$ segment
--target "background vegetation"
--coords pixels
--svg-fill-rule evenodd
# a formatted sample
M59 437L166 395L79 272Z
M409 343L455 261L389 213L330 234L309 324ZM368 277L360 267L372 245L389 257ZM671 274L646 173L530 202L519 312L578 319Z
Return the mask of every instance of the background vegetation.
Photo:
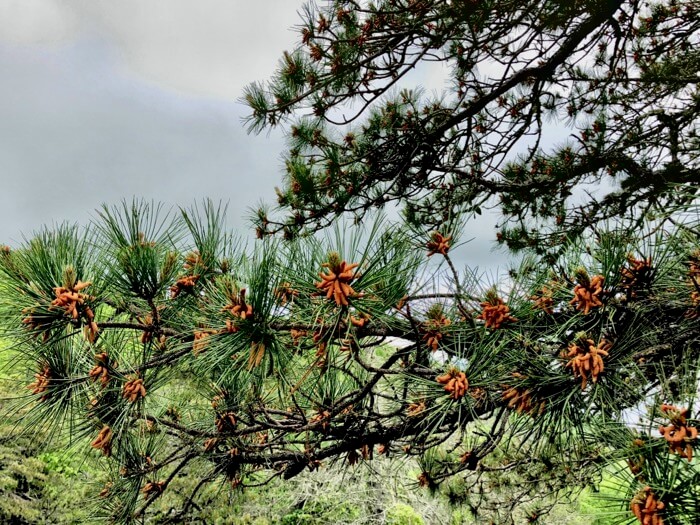
M252 488L237 494L223 494L215 487L207 494L211 499L191 516L187 522L217 525L315 525L341 523L354 524L414 525L447 524L453 525L479 523L471 514L468 506L452 501L443 493L432 494L418 489L415 480L419 473L417 462L383 459L370 466L362 465L351 471L331 468L321 472L305 474L287 482L277 481L263 488ZM81 448L61 440L47 443L45 434L27 434L20 425L22 413L5 413L0 416L0 523L11 525L37 525L90 523L95 504L95 487L101 488L107 480L99 464L99 454L84 455ZM586 490L571 503L561 503L550 516L562 525L607 525L613 521L606 518L606 495L615 495L617 488L603 484L597 492ZM6 350L0 353L0 362L3 378L0 382L0 402L15 397L24 386L7 366L13 356ZM185 493L197 482L197 471L177 480L176 492ZM162 511L166 514L173 502L166 498L161 504ZM160 519L148 519L147 523L159 523Z

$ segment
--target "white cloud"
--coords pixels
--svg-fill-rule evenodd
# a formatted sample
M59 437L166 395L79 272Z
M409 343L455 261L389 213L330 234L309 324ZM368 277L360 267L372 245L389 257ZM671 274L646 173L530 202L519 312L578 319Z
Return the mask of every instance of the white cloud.
M298 34L290 29L299 19L297 12L302 3L288 0L267 0L252 2L237 0L119 0L3 0L0 4L0 40L14 44L55 45L82 38L86 35L97 36L113 43L127 68L148 80L168 88L204 96L237 99L246 84L270 76L282 51L293 47L299 40Z
M71 9L59 0L3 0L0 4L0 39L8 43L17 44L51 44L60 43L70 39L77 29L78 21Z
M98 0L90 3L90 13L95 23L106 30L117 42L129 67L150 80L181 90L199 95L238 98L245 84L271 75L280 52L295 45L299 37L288 28L299 20L296 12L301 3L288 0L265 0L257 2L226 0L198 0L195 4L189 0L123 0L116 2L109 0Z

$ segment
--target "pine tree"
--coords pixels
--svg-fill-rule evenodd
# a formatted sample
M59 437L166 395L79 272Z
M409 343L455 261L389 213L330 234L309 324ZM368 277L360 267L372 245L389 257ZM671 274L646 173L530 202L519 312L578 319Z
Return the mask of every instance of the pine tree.
M700 251L697 201L698 21L693 4L609 2L497 2L390 0L379 2L334 1L305 8L300 49L285 55L275 79L247 89L253 130L284 124L290 131L286 187L277 193L286 218L274 218L265 208L255 213L260 240L250 250L225 230L224 209L209 203L176 214L142 201L104 208L85 230L67 226L42 231L18 249L1 251L3 334L13 345L17 368L25 371L31 405L25 426L62 430L92 454L102 456L113 481L100 492L103 517L123 524L151 518L157 501L170 497L180 510L170 521L186 518L206 486L220 484L232 491L325 468L352 469L388 458L415 458L420 468L415 485L443 493L475 512L477 522L546 522L550 506L609 475L620 489L608 509L621 523L678 524L698 521L697 405L700 328ZM503 282L487 283L455 265L451 257L472 217L490 205L503 211L500 240L521 252L520 263ZM412 68L432 59L449 64L454 89L436 101L416 90L393 91ZM565 122L580 136L568 144L547 149L543 137L546 119ZM371 210L392 203L403 204L406 221L394 225ZM584 185L610 179L620 183L599 199L581 192ZM174 479L185 474L199 477L191 494L173 494ZM355 228L337 217L346 213L365 223Z
M252 109L248 127L255 131L283 124L290 134L286 184L277 194L286 216L276 217L261 209L258 215L259 233L283 231L289 236L326 226L340 213L350 213L359 219L371 209L399 203L409 222L439 230L455 214L479 215L484 207L495 207L503 214L497 238L515 250L530 246L542 253L556 251L564 234L570 238L613 216L639 225L646 216L681 208L696 194L700 175L698 171L698 88L700 19L696 2L657 1L495 2L491 1L389 0L362 2L342 0L310 3L303 13L300 48L284 54L273 80L248 86L244 99ZM427 64L440 64L449 88L433 97L405 80L413 70L436 74Z

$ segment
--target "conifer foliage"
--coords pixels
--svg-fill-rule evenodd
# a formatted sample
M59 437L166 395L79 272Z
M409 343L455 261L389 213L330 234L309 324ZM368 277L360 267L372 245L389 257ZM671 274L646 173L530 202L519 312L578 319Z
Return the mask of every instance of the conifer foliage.
M282 230L289 236L328 225L338 213L349 212L359 219L371 208L400 204L410 222L438 230L454 213L480 214L485 207L496 206L503 214L497 237L512 248L532 247L541 252L553 252L561 243L562 235L579 235L588 227L615 216L640 221L645 215L683 206L698 188L698 159L698 72L700 68L700 9L695 1L579 1L337 0L310 3L302 13L300 47L283 56L273 80L248 86L244 99L251 109L249 128L254 131L283 125L289 134L286 184L277 194L285 213L280 217L262 208L257 215L260 235ZM445 77L445 92L429 94L412 83ZM598 184L603 186L594 196L588 192Z
M199 490L212 483L233 491L323 468L348 469L376 461L415 457L421 470L415 482L470 507L479 518L504 522L524 516L545 516L552 502L596 481L605 469L619 484L619 500L608 502L623 522L635 517L642 523L684 523L697 517L697 378L699 358L698 239L688 223L674 229L654 228L638 239L621 230L598 231L570 244L552 267L528 255L505 282L489 286L455 271L449 250L434 252L434 235L387 224L290 241L266 239L247 250L225 233L223 209L211 204L173 215L152 204L136 202L102 210L99 220L84 231L71 226L43 231L20 248L2 250L2 315L5 338L13 344L16 368L26 371L25 393L18 402L31 405L25 426L64 431L111 472L111 483L95 488L96 507L104 518L126 523L147 518L178 475L200 476L193 493L172 495L179 520L196 507ZM458 230L443 235L458 240Z
M224 209L211 203L174 213L142 200L102 209L92 225L41 231L19 248L0 250L2 326L26 378L22 403L31 403L26 428L48 427L68 434L104 464L112 482L95 490L96 508L105 519L120 523L139 522L158 514L156 502L170 497L178 509L156 518L177 523L200 505L204 487L219 484L223 493L326 468L351 469L377 461L412 459L419 465L414 486L440 492L474 512L477 522L544 522L553 503L599 481L603 471L620 489L607 510L622 523L676 525L700 520L697 399L700 356L700 215L697 207L699 18L692 3L393 0L362 2L336 0L304 8L300 48L285 54L273 80L247 88L251 128L258 130L282 124L290 131L286 186L277 192L284 217L262 209L254 215L260 239L249 249L226 231ZM452 258L470 218L491 204L503 212L498 239L522 253L518 264L502 282L487 282L456 266ZM400 86L410 71L434 60L449 65L451 90L438 99ZM551 121L574 127L570 142L546 149L544 138ZM390 203L402 204L406 221L394 225L372 210ZM199 477L191 492L173 494L174 479L188 475ZM612 183L598 198L586 192L586 183ZM346 212L365 225L353 227L337 218Z

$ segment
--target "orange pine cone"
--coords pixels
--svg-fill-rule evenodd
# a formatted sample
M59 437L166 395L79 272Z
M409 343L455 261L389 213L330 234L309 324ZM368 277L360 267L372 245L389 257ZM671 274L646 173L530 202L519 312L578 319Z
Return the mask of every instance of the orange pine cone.
M318 273L322 281L315 283L316 288L324 292L328 300L334 300L337 306L348 306L350 298L357 296L357 292L351 286L352 281L359 277L356 270L359 265L358 263L349 264L345 261L340 261L338 254L332 253L329 257L329 262L322 265L327 271Z
M582 381L582 390L585 388L589 379L594 383L598 382L598 378L604 370L604 362L603 357L608 357L608 351L612 345L611 343L602 338L597 346L592 339L580 339L578 342L569 344L568 353L563 356L570 359L565 365L565 368L571 368L575 377L581 377Z
M147 482L142 489L142 492L146 498L156 494L160 494L164 491L166 483L163 481L158 482Z
M509 314L510 310L504 301L497 296L493 290L486 293L486 301L482 302L481 305L483 309L481 314L477 318L485 321L486 328L495 329L501 328L504 323L515 322L518 320Z
M444 236L440 233L436 231L432 233L430 239L426 244L428 251L428 257L438 253L442 255L447 255L450 247L450 242L453 236Z
M659 432L669 444L670 453L676 453L681 457L686 459L690 462L692 460L694 452L693 446L698 436L698 428L687 425L687 417L689 413L687 408L681 409L671 405L663 404L660 410L672 420L668 426L659 426Z
M219 439L217 438L209 438L204 442L203 446L203 450L206 452L210 452L215 449L218 443L219 443Z
M629 266L625 267L620 270L621 277L620 282L620 287L628 291L630 298L636 298L638 291L650 282L652 275L652 268L651 257L640 259L635 259L632 255L628 255L627 259Z
M422 413L426 409L426 405L424 401L419 401L421 402L413 403L409 404L407 411L407 415L410 417L415 417Z
M665 507L664 502L658 499L649 486L647 486L635 495L630 504L630 509L642 525L663 525L663 519L661 514Z
M100 381L102 387L104 388L110 380L109 367L109 357L106 352L102 352L95 355L95 361L96 363L89 373L89 376L92 381Z
M112 440L113 434L111 429L108 425L104 425L93 442L91 443L91 447L102 451L103 455L107 457L111 456L112 450Z
M553 314L554 310L554 300L552 296L552 292L549 288L545 286L535 295L530 298L534 302L533 306L535 309L543 311L549 315Z
M97 338L98 330L98 326L94 319L94 314L91 308L84 303L91 297L80 292L93 284L90 282L86 282L79 281L69 287L61 286L54 288L55 299L51 302L50 309L58 308L63 309L65 314L73 320L76 321L82 318L86 321L85 327L85 336L90 343L94 343ZM34 328L34 322L30 316L22 322L28 324Z
M357 317L350 315L349 318L352 325L357 327L362 328L368 323L370 318L369 314L367 314L360 312Z
M216 427L218 432L221 433L235 429L236 423L237 423L234 412L228 411L221 414L217 415L215 422Z
M285 305L299 295L298 291L292 288L292 284L288 282L283 282L276 288L274 292L275 296L281 305Z
M246 289L244 288L239 291L237 296L233 294L229 297L229 304L222 308L222 312L228 311L233 317L243 320L252 320L254 314L252 306L246 303Z
M128 401L132 403L146 396L146 390L144 384L143 379L138 377L130 380L125 383L122 390L122 397Z
M198 265L202 263L201 253L196 249L189 253L185 257L185 261L183 265L183 269L187 271L191 271Z
M467 392L469 384L466 375L462 372L453 368L446 373L436 378L437 382L445 385L443 389L449 393L451 398L455 400L462 398Z
M443 329L451 325L451 320L441 315L437 317L429 319L422 324L421 327L425 332L422 338L430 349L435 352L438 348L440 343L444 337Z
M534 414L537 409L538 410L542 411L545 405L543 400L538 406L533 405L533 402L530 390L511 386L505 389L502 394L502 398L507 404L508 408L514 409L517 413Z
M52 376L50 368L48 364L44 364L41 371L38 373L34 374L35 382L27 386L32 392L34 394L43 394L40 400L45 401L49 396L47 392L49 386L51 381Z
M579 283L573 289L574 297L570 302L577 310L582 311L585 316L590 312L592 308L597 308L603 306L601 299L603 289L604 277L601 275L597 275L590 279L588 279L587 275L582 272L579 275Z
M193 352L196 356L205 350L208 344L207 338L213 334L207 330L202 330L200 331L195 331L193 335L194 339L193 346ZM229 328L233 329L233 326L227 324L226 330L230 331Z
M174 285L171 286L170 289L171 298L174 299L178 297L181 293L185 292L189 292L191 293L194 289L196 284L199 277L198 275L186 275L178 278Z

